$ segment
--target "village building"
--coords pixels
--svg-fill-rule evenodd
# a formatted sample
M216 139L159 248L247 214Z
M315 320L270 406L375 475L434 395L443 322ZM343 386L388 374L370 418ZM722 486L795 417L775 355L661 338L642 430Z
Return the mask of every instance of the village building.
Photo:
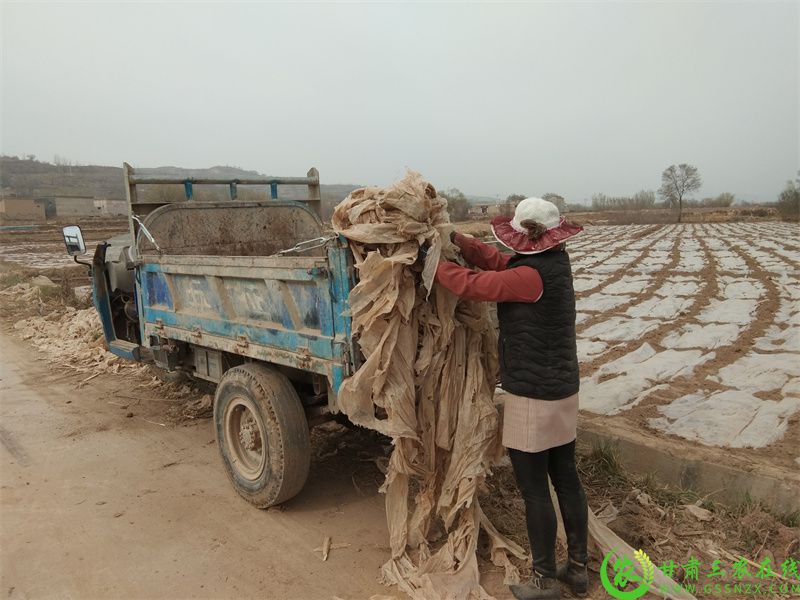
M0 198L0 224L27 224L40 223L46 220L44 208L42 204L31 198Z

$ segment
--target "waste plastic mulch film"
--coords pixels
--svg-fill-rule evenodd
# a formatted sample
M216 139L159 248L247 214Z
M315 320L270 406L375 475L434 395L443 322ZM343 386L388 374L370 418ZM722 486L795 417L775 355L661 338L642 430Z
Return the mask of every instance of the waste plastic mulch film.
M493 400L497 363L497 338L488 313L488 304L462 300L433 282L439 257L456 258L456 247L449 242L450 226L446 203L420 175L412 172L393 187L357 189L333 211L333 228L349 240L360 280L349 296L353 328L366 362L341 387L337 403L354 423L376 430L392 438L393 448L384 485L392 557L381 569L385 583L396 584L412 598L492 598L480 585L476 551L479 528L483 527L491 540L491 561L506 569L506 581L518 581L519 573L507 556L526 557L524 549L501 535L482 512L476 495L492 464L502 456L499 434L499 416ZM430 247L423 264L417 262L421 246ZM411 480L416 490L409 513ZM417 550L413 560L407 549Z
M369 187L356 190L337 206L331 219L334 230L349 240L359 278L349 297L353 330L365 359L358 371L344 382L337 397L339 406L352 422L390 436L394 445L382 491L385 495L391 557L382 567L383 583L394 584L415 600L488 600L494 598L481 587L476 551L479 531L482 527L490 541L490 561L505 569L505 584L518 583L520 575L509 556L531 560L523 548L499 533L481 509L477 494L492 466L502 457L499 416L493 400L497 369L497 335L488 312L488 304L463 300L433 282L440 258L459 260L457 248L448 240L451 231L446 202L418 173L410 171L404 179L389 188ZM590 536L602 554L613 551L633 554L633 549L597 519L590 510ZM663 597L693 599L656 569L654 588L677 590ZM429 247L423 262L418 260L422 246Z

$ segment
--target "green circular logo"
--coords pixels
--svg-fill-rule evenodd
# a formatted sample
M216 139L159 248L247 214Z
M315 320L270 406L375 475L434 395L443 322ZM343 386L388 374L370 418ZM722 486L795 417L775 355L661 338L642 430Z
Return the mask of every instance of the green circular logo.
M606 554L601 564L600 573L601 582L604 588L611 596L620 600L636 600L648 592L654 579L654 568L653 564L645 552L638 549L634 554L634 558L641 567L641 576L635 572L633 560L628 557L620 555L616 558L611 566L613 573L613 578L609 577L609 560L616 554L615 550ZM637 586L631 589L631 583L639 582Z

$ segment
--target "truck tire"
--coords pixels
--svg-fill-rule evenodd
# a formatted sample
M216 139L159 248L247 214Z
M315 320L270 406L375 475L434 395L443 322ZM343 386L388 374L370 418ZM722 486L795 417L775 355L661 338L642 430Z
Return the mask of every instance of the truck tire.
M213 411L218 447L228 476L237 492L246 500L260 508L276 505L293 497L303 488L308 475L311 454L309 428L301 402L293 386L283 374L265 365L252 363L232 368L225 373L217 387Z

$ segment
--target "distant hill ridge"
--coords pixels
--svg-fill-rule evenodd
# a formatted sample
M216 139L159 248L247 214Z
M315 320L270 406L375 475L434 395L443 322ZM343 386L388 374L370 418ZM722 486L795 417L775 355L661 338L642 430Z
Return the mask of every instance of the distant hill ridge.
M66 164L54 164L33 159L2 155L0 159L0 187L4 195L14 195L30 197L69 196L87 196L114 199L125 199L122 168L96 165L79 166ZM201 169L190 169L172 166L164 166L152 168L139 168L135 166L137 174L152 176L228 178L237 179L264 177L260 172L230 166L217 166ZM330 203L344 199L352 190L362 186L348 184L324 184L320 185L322 198ZM284 186L280 188L281 198L299 198L306 195L306 189L301 186ZM271 173L267 175L305 176L304 172L297 174L283 174Z
M246 170L230 166L213 166L208 168L194 169L184 168L172 166L163 166L152 168L139 168L134 166L137 174L150 176L189 177L228 178L250 178L261 177L264 175L254 170Z

